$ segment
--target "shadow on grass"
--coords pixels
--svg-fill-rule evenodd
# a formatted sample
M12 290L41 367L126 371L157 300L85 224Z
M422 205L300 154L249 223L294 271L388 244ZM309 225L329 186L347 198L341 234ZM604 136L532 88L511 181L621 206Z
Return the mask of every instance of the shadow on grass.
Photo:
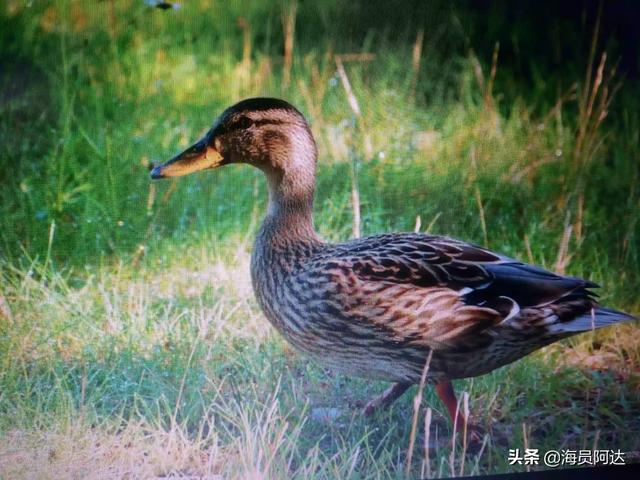
M271 339L259 345L244 341L168 343L142 355L133 347L115 347L101 356L28 363L19 375L5 376L2 403L3 417L21 428L49 428L62 418L83 416L93 428L102 425L118 426L144 425L150 435L156 430L169 432L177 428L192 441L215 438L218 445L239 448L265 448L283 432L282 442L289 442L291 471L301 468L310 457L321 452L324 459L350 455L357 449L366 452L359 461L363 472L384 465L397 472L403 471L410 430L414 389L387 411L368 419L361 415L359 406L386 386L382 383L351 379L326 371L289 352L279 340ZM489 431L492 439L478 464L481 471L508 471L508 448L571 449L601 448L636 452L640 447L638 383L620 381L613 372L599 372L588 368L558 366L539 354L480 378L456 382L458 392L469 391L472 417ZM445 474L450 470L451 427L430 387L426 387L423 408L430 405L435 412L431 428L430 455L436 469ZM417 439L417 452L424 452L424 430L420 427ZM572 348L563 344L556 348L564 355L573 355ZM334 411L328 419L316 414L319 409ZM424 453L418 453L415 468L420 469ZM469 455L469 469L476 460ZM463 460L456 458L455 471Z

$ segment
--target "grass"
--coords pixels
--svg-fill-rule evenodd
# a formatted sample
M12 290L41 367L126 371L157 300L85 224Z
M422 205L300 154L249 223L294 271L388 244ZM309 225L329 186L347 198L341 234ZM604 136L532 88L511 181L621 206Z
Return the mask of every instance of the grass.
M584 65L568 64L562 72L529 86L517 69L499 62L508 46L481 48L472 32L473 13L441 5L414 12L425 32L422 61L413 71L417 27L385 9L400 38L358 9L337 2L293 7L240 1L221 8L203 0L166 13L137 2L101 2L90 10L80 2L57 1L46 5L7 2L0 15L1 62L0 181L0 476L8 478L101 478L220 475L224 478L397 478L525 470L507 463L508 448L571 449L622 449L635 459L640 448L640 349L637 325L624 325L558 343L483 377L455 382L458 393L468 392L471 413L492 435L479 457L453 448L445 410L429 387L424 391L411 465L406 469L415 391L373 420L360 417L358 407L386 385L337 375L296 355L274 332L255 305L247 272L251 245L265 205L265 185L258 173L242 166L166 183L150 184L146 168L195 140L227 104L249 95L279 95L298 105L311 120L321 159L315 222L325 239L344 240L352 234L352 173L356 164L362 234L414 229L419 217L421 229L483 243L506 254L601 283L603 303L637 314L640 310L638 241L640 121L634 87L623 83L601 121L600 116L618 81L606 63L598 89L599 43L590 61L591 34L585 34ZM375 59L343 64L362 114L354 116L331 53L375 53ZM295 11L295 42L288 61L280 54ZM427 448L425 452L425 407L433 409Z

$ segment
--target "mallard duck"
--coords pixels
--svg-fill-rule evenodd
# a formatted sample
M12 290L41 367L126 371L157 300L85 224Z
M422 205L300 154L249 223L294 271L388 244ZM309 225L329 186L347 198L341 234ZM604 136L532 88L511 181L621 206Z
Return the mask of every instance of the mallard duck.
M427 375L460 432L467 427L459 412L451 380L482 375L512 362L548 344L578 333L636 319L630 315L598 305L591 290L598 285L583 279L557 275L466 242L446 237L416 233L381 234L338 244L325 243L315 232L312 215L316 177L317 150L313 136L304 116L288 102L270 97L243 100L224 111L202 140L150 172L153 179L179 176L236 163L246 163L263 171L268 183L269 197L268 210L257 236L251 260L251 277L256 298L267 319L291 345L316 361L351 375L394 382L382 395L368 403L363 411L368 414L391 403L420 380L427 358L431 357Z

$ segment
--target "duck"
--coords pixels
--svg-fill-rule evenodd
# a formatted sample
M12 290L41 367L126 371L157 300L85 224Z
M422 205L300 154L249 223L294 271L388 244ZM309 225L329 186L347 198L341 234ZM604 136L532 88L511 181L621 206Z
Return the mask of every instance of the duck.
M483 431L461 414L451 380L482 376L563 338L638 318L598 304L594 290L598 285L588 280L557 274L466 242L445 236L417 233L385 233L333 244L324 241L314 230L313 213L318 153L310 127L302 113L285 100L273 98L249 98L225 109L201 140L161 165L152 167L151 179L176 177L233 164L248 164L263 171L268 185L268 208L253 247L250 266L252 286L258 303L265 317L289 344L312 360L348 375L391 382L391 386L364 406L365 416L386 408L415 384L427 383L433 385L458 431L471 432L477 442Z

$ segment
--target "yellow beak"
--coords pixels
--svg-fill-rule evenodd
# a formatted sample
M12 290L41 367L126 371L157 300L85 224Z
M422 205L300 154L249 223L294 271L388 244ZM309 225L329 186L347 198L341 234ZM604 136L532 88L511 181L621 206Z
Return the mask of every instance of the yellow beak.
M223 157L215 148L211 146L203 139L186 150L165 163L154 167L151 172L151 179L157 179L181 176L202 170L216 168L222 163Z

